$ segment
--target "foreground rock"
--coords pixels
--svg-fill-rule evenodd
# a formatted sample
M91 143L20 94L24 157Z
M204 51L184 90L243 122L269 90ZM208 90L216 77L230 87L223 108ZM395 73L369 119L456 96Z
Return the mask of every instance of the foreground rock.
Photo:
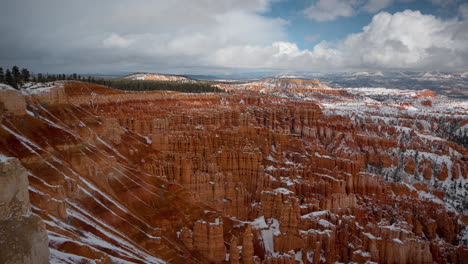
M40 264L49 263L49 253L47 232L45 228L45 224L39 216L31 213L31 206L29 200L27 172L16 158L8 158L0 155L0 263L11 264L21 264L36 263Z

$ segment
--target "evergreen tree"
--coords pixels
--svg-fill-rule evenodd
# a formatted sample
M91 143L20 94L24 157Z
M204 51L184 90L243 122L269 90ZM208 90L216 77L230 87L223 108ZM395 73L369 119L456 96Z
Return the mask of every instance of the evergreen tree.
M16 83L12 75L10 70L8 69L7 68L5 75L5 83L17 89L18 88Z
M19 87L17 86L22 84L21 78L21 74L19 69L16 65L12 67L12 72L10 73L12 73L15 84L15 88L17 88Z
M29 70L25 68L24 67L21 71L22 78L24 82L28 82L30 79L30 75L31 77Z
M44 74L40 73L37 75L37 82L44 82L43 75Z
M4 83L5 82L5 78L4 74L3 69L4 68L0 67L0 83Z

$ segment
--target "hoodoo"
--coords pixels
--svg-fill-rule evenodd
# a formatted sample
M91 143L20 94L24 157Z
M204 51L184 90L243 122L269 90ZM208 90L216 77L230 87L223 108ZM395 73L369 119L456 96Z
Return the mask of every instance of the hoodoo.
M358 89L347 91L328 88L316 81L266 80L262 87L269 93L249 89L260 84L228 84L230 93L187 94L172 92L124 92L93 84L77 82L55 82L39 88L14 91L5 86L1 98L2 111L0 131L0 199L0 258L3 263L113 263L363 263L465 263L468 258L466 204L468 177L467 147L452 134L466 128L467 111L449 107L439 112L445 101L432 97L433 106L419 103L428 98L390 91L386 100L372 100L372 91ZM393 98L403 98L412 104L408 109L393 103ZM288 93L275 94L285 88Z

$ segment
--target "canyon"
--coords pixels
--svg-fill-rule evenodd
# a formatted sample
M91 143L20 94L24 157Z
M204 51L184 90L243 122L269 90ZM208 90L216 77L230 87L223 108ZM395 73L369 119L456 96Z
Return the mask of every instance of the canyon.
M280 264L303 263L468 263L468 102L438 95L429 90L418 91L372 88L333 89L315 80L270 78L242 84L216 84L227 93L190 94L174 92L127 92L84 82L64 81L35 85L19 91L5 85L0 86L0 236L0 260L6 263L255 263ZM15 251L2 247L9 244Z

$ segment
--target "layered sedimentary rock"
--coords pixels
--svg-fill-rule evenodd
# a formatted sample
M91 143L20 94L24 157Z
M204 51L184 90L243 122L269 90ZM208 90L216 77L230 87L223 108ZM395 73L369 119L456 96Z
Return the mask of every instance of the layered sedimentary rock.
M427 97L400 95L397 101L363 99L364 95L327 88L315 81L266 80L274 92L263 94L257 91L230 86L231 94L185 94L165 92L130 93L85 83L69 82L36 91L24 91L18 102L28 102L23 112L2 115L0 131L0 152L16 158L28 172L31 210L43 219L47 229L52 261L74 263L97 261L104 263L316 263L352 262L405 263L463 263L467 258L466 204L468 168L466 147L459 136L468 118L467 109L456 109L438 112L422 101ZM432 103L436 108L441 102L431 96ZM416 116L411 107L421 109ZM4 207L5 212L12 212L12 207Z

